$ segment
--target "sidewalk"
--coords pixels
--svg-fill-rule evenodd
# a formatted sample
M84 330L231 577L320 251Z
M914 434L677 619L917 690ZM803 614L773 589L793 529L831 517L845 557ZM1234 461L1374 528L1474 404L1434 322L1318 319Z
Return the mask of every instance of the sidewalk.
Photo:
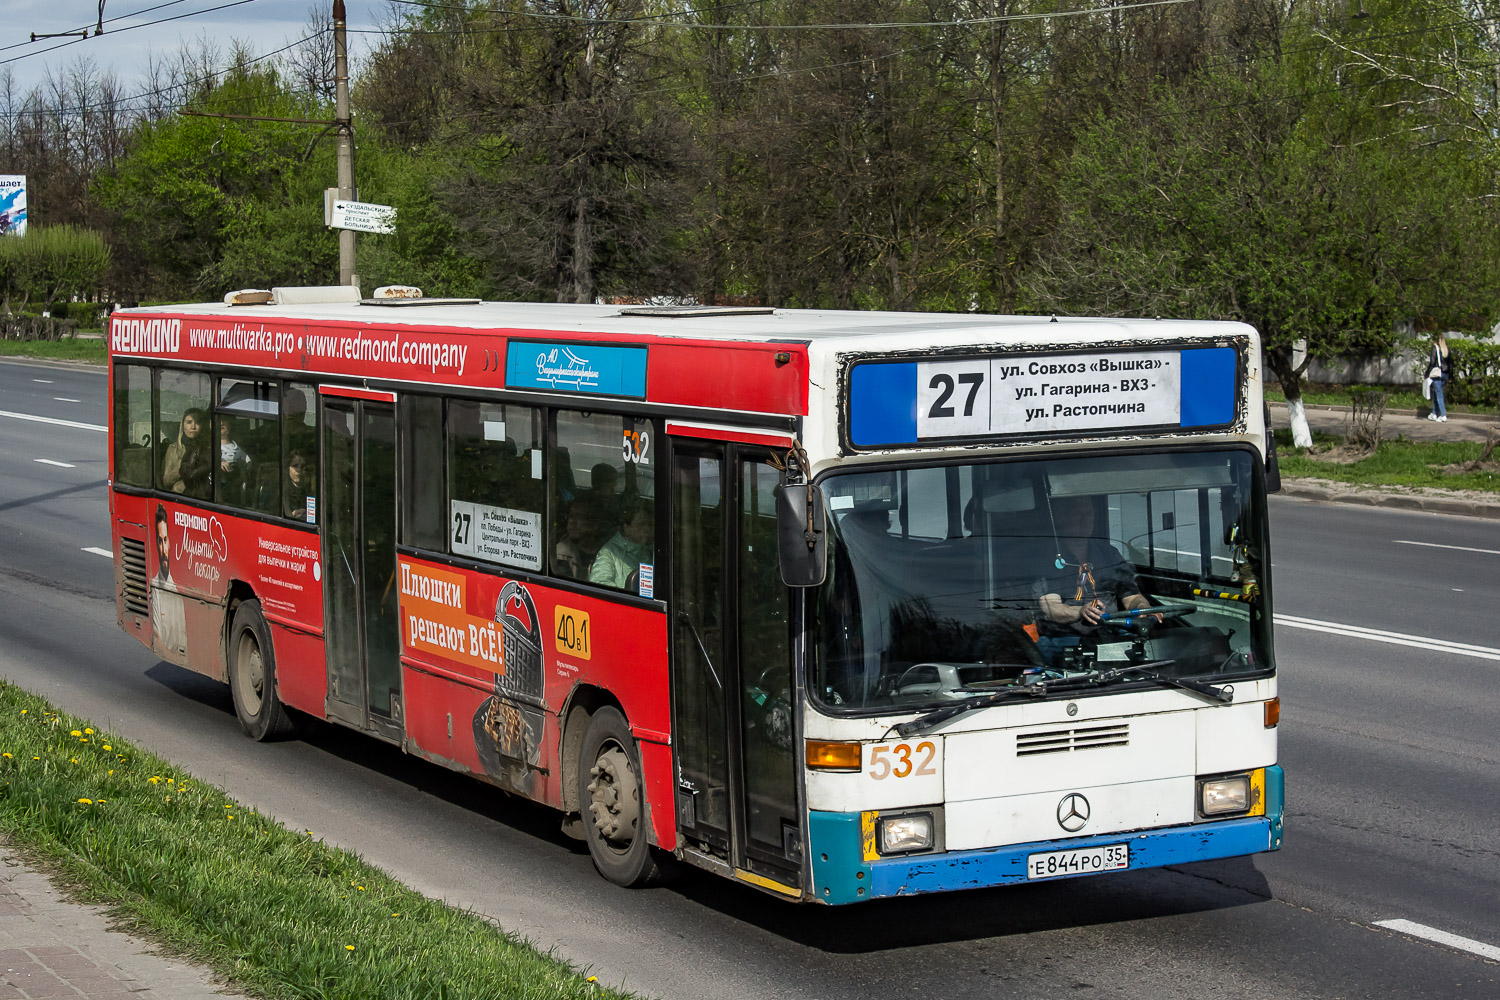
M104 908L66 901L43 874L22 864L16 852L0 846L0 1000L34 1000L64 998L139 998L143 1000L213 1000L227 996L241 996L219 989L207 971L154 953L152 943L109 929Z
M1282 495L1303 499L1422 511L1434 513L1500 519L1500 497L1470 492L1430 489L1382 490L1327 480L1283 478ZM1500 418L1493 415L1454 414L1444 423L1430 421L1410 410L1386 410L1381 423L1382 439L1393 440L1401 437L1414 441L1472 441L1484 443L1492 428L1500 438ZM1347 435L1349 428L1348 407L1305 405L1305 412L1312 430L1335 435ZM1270 403L1271 423L1276 428L1289 428L1288 410L1284 404Z

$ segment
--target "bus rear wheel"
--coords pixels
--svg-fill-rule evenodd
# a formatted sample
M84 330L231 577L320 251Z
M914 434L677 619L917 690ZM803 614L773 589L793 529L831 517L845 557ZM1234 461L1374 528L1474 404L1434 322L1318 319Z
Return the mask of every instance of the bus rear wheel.
M232 698L239 723L247 736L259 742L290 734L294 727L289 713L276 694L274 652L268 629L257 600L247 600L238 606L232 621L228 650L228 671Z
M615 708L603 707L589 718L580 750L579 801L585 839L596 867L608 880L625 887L638 887L661 881L665 871L649 843L643 784L638 756L624 717Z

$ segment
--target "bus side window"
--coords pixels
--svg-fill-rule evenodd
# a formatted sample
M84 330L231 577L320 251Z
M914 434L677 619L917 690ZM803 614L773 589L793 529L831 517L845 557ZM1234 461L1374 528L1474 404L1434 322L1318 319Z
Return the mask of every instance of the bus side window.
M400 438L402 451L400 467L401 483L399 490L401 537L405 545L440 551L446 550L448 510L444 469L443 400L437 396L403 395L399 405Z
M652 422L616 414L557 411L553 466L553 498L565 518L570 507L582 503L591 516L603 523L596 536L577 546L582 555L554 552L554 572L586 578L590 583L654 597L655 533L655 476L657 445Z
M115 479L118 484L150 488L153 480L153 447L151 405L151 373L148 367L136 365L117 365L114 374L115 468Z
M210 379L208 375L173 371L158 371L156 383L154 421L162 448L159 454L157 488L198 499L209 499L217 449L212 441Z
M261 513L279 513L281 472L279 455L280 385L274 382L221 379L219 385L219 406L216 412L213 449L215 461L215 498L218 502Z
M316 497L316 479L318 468L318 449L316 423L315 390L311 385L300 383L287 383L283 386L280 419L280 472L282 514L295 520L308 521L308 497Z
M543 514L542 411L532 407L463 400L450 400L446 414L449 474L448 548L454 553L540 571L544 547ZM492 526L504 524L504 531Z

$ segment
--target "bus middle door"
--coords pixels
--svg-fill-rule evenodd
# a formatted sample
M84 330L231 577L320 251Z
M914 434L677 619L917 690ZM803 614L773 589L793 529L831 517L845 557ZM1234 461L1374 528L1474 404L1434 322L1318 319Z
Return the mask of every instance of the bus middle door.
M325 655L329 682L325 708L328 717L394 742L403 739L400 668L399 589L396 579L396 450L393 394L325 385L319 389L322 415L322 493L324 508L319 514L323 534L325 605Z

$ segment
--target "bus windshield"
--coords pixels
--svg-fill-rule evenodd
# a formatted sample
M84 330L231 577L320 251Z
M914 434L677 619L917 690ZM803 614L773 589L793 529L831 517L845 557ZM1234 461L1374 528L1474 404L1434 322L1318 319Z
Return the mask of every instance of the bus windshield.
M1126 682L1146 675L1216 682L1271 670L1269 595L1264 577L1265 545L1253 450L1228 450L1051 458L1043 460L941 465L829 475L820 482L830 514L830 567L814 603L816 646L810 686L823 706L837 712L905 710L1089 673Z

